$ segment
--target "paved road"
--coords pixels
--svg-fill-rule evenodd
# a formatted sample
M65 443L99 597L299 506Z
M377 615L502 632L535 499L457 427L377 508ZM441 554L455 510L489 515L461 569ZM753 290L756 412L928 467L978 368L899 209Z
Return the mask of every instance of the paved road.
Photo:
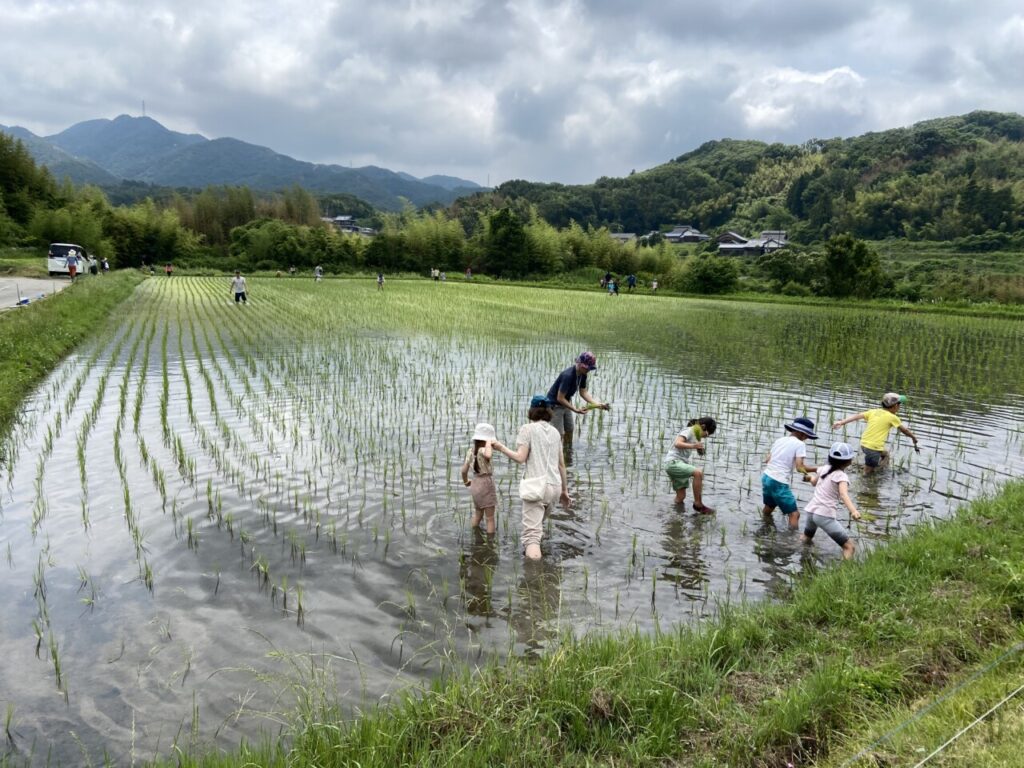
M42 295L48 296L67 287L71 283L68 277L54 277L50 279L42 279L18 277L0 277L0 312L15 307L20 297L35 301Z

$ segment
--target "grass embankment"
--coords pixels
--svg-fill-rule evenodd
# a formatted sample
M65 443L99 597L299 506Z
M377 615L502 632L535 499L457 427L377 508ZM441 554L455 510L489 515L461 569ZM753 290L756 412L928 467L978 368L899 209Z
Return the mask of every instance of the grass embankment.
M115 307L130 295L142 278L135 273L123 272L101 277L88 277L43 301L0 314L0 435L6 434L23 399L54 367L75 346L103 327L103 322Z
M46 257L46 249L32 248L0 248L0 276L13 276L43 279L48 277Z
M824 764L850 766L913 764L1004 695L1005 684L1024 675L1024 652L1010 653L967 686L959 682L1021 640L1024 599L1024 485L1016 483L997 498L973 503L953 520L918 530L852 564L831 568L801 582L789 604L725 608L714 622L651 636L595 637L568 644L531 667L521 662L454 679L348 724L338 710L311 691L287 745L243 750L240 754L189 757L186 765L467 765L581 766L586 765L771 766ZM1020 753L1008 740L1004 743L967 739L956 746L961 764ZM961 698L931 709L917 731L904 727L902 739L878 740L920 706L939 697L944 689L954 689ZM1003 709L1004 727L1020 721L1019 709ZM867 744L868 754L850 762Z

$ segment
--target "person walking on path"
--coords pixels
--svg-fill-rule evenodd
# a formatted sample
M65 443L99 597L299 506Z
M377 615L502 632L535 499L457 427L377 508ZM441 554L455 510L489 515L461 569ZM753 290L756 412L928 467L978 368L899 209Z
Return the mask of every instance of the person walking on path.
M846 417L833 423L832 428L837 429L858 420L865 420L867 425L861 437L860 445L865 457L865 471L869 474L882 465L889 457L886 444L890 430L895 428L912 440L915 451L920 452L917 438L902 422L898 415L901 405L906 402L906 396L893 392L889 392L882 396L881 407L872 409Z
M247 290L246 281L244 277L240 275L240 271L236 270L231 281L231 287L235 303L247 304Z
M626 280L627 284L627 291L632 293L637 284L637 280L636 275L632 273L628 275Z
M513 451L497 440L492 443L493 447L517 463L526 465L520 488L520 496L523 502L521 539L525 556L531 560L540 560L544 515L550 513L556 503L560 501L566 508L573 502L568 494L566 470L558 432L551 426L552 412L548 399L543 395L535 395L531 400L528 414L529 422L519 429L516 440L517 449Z
M591 396L588 390L588 374L596 369L596 359L592 352L586 351L580 354L572 365L560 373L547 393L547 400L551 404L553 413L551 423L561 436L566 451L571 452L574 427L573 414L584 414L589 410L596 409L609 410L610 405L597 400ZM570 400L577 393L588 404L588 408L576 408Z
M703 503L703 471L689 462L691 451L695 451L702 457L705 451L704 438L715 433L717 426L714 418L707 416L690 420L684 428L679 432L665 457L663 467L670 478L675 495L674 504L685 504L686 492L691 480L693 481L694 499L693 508L697 513L714 514L714 509Z
M765 460L766 464L762 477L763 514L770 517L777 507L787 516L790 528L797 529L799 524L799 512L797 503L791 487L794 468L807 478L809 472L815 471L816 467L805 465L806 451L805 441L818 439L814 431L814 422L806 417L797 417L790 423L783 426L788 433L774 442Z
M68 250L66 257L66 264L72 283L76 280L77 271L78 271L79 258L76 250L72 248Z
M811 482L815 487L814 496L805 508L806 515L803 534L801 539L804 544L810 545L818 527L824 530L829 537L842 548L843 559L847 560L853 558L855 547L854 542L836 516L836 504L841 501L855 521L861 519L861 515L849 495L849 478L844 470L852 463L854 452L851 446L844 442L834 442L830 448L828 456L828 464L818 467L815 474L811 476Z
M496 529L496 517L497 493L493 478L492 457L492 447L496 439L494 426L486 423L477 423L472 438L473 444L469 449L460 470L463 484L470 488L474 507L474 511L471 521L471 528L477 528L482 520L486 521L486 533L493 535ZM470 469L474 474L470 480Z

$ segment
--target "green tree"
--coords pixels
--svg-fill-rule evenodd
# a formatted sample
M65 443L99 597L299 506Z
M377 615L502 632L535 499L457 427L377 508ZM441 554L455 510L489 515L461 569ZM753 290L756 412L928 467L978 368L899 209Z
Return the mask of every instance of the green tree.
M507 206L489 216L486 237L486 271L505 277L522 277L529 273L530 257L527 237L523 221Z
M681 270L674 273L670 284L675 288L689 293L710 294L722 294L734 291L738 285L739 267L734 259L707 254L701 254L687 260Z
M872 298L887 294L891 281L883 272L878 254L861 241L848 234L834 236L827 242L823 262L824 291L828 296L839 297L855 296L861 298Z

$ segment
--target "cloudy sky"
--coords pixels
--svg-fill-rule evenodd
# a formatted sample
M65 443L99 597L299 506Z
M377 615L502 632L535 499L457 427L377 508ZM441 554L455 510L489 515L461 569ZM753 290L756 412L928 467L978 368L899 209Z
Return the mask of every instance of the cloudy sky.
M87 119L145 112L169 128L213 138L231 136L305 160L356 166L374 164L420 176L443 172L491 185L513 178L578 183L650 168L716 137L752 138L795 143L818 137L846 136L979 109L1024 112L1024 4L1017 0L574 0L337 0L313 3L299 0L0 0L0 122L47 135Z

